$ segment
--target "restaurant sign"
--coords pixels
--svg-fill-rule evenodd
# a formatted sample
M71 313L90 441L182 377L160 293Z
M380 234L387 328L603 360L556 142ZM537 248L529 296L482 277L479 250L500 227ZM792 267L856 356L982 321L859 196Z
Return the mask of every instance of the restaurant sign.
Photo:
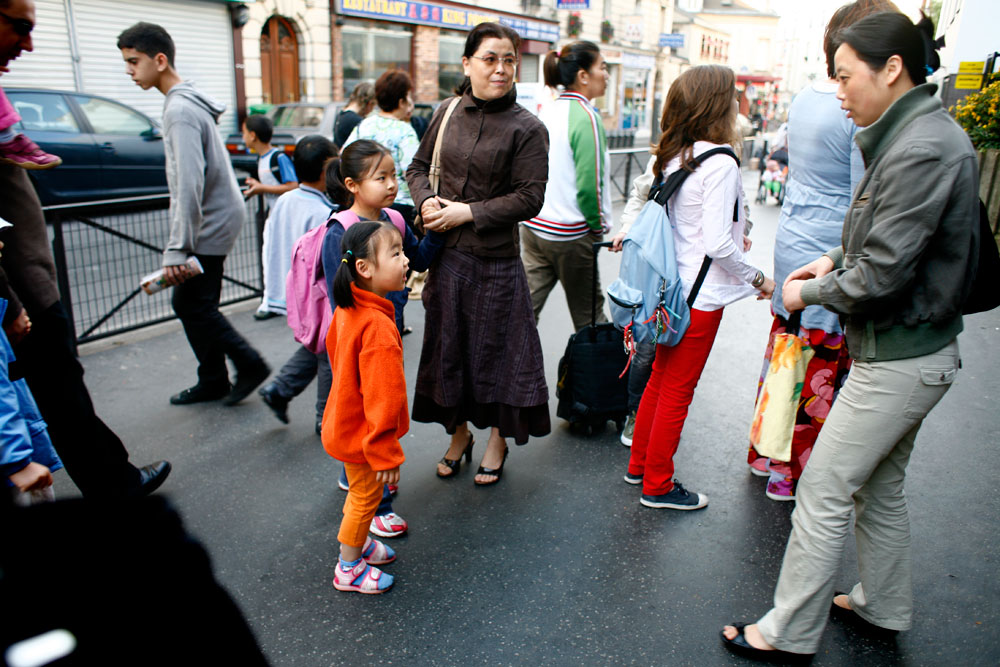
M338 13L347 16L376 19L431 26L456 30L468 30L482 22L496 22L512 27L522 38L555 43L559 38L559 23L541 21L502 14L479 8L467 8L451 5L441 5L429 2L417 2L409 0L338 0Z

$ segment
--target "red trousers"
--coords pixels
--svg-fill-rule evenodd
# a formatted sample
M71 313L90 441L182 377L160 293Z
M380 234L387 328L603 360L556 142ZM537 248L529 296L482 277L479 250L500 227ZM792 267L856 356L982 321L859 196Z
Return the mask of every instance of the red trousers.
M650 377L643 394L637 414L628 470L629 474L643 476L643 493L647 495L662 495L673 489L673 458L678 446L682 430L694 392L711 350L721 321L723 310L703 311L691 309L691 325L677 346L658 345Z

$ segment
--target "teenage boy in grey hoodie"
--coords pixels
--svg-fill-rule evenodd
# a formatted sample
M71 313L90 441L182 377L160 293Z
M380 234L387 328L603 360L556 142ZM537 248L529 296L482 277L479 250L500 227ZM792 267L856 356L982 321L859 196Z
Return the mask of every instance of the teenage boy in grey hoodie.
M239 402L268 377L270 369L255 349L239 334L219 311L224 259L238 238L246 213L233 171L216 124L225 107L197 90L191 83L182 81L173 64L175 49L171 36L159 25L140 22L120 33L117 44L126 63L126 72L144 91L154 87L165 95L163 119L167 182L170 192L170 235L163 261L167 284L174 286L172 305L181 322L199 364L197 384L169 398L174 405L221 399L226 406ZM184 262L193 254L205 269L202 274L192 276ZM235 385L231 385L224 357L229 356L237 371Z

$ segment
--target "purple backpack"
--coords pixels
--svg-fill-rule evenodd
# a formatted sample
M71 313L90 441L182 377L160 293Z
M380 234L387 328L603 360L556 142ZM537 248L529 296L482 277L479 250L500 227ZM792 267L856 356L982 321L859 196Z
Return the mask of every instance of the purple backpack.
M332 309L328 295L322 261L322 248L326 232L332 224L339 223L345 230L360 219L350 209L334 213L326 223L307 232L298 239L293 247L291 267L286 280L286 307L288 324L293 330L295 340L315 354L325 351L325 340L332 318ZM405 221L400 213L392 209L382 209L405 239Z

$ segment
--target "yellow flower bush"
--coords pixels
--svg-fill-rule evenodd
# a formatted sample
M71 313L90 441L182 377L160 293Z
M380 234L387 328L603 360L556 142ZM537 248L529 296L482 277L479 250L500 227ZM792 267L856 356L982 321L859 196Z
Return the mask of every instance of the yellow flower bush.
M973 144L979 150L994 148L1000 148L1000 82L1000 78L993 76L993 81L986 87L967 96L951 109L957 122L965 129Z

